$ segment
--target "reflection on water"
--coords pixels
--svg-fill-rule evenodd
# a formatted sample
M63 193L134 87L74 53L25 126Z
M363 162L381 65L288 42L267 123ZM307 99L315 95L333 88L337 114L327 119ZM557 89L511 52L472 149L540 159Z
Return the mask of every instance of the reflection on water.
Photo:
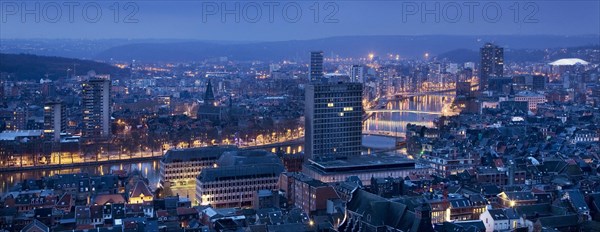
M68 168L56 170L29 170L17 173L13 172L5 173L0 173L0 194L8 191L17 184L22 182L23 180L32 179L39 179L42 177L46 177L58 174L87 173L91 175L99 175L110 174L114 170L126 170L130 172L137 170L142 172L148 179L150 188L155 189L159 180L159 160L143 162L135 162L133 163L124 161L123 163L106 165L82 167L78 168ZM288 146L283 148L283 151L294 154L303 150L303 145L298 145L296 146ZM188 196L193 197L194 194L189 194L195 190L188 190L186 189L179 192L173 191L183 196ZM277 152L274 148L272 151Z
M363 130L367 133L377 133L381 134L383 132L392 135L398 134L401 135L406 131L406 126L408 123L433 127L433 121L441 115L410 112L377 112L365 122ZM443 107L452 103L454 97L444 96L427 95L398 100L393 100L387 103L386 109L393 110L397 109L402 110L420 111L429 112L442 112Z
M367 148L382 149L390 149L395 147L396 143L396 139L392 137L383 136L375 135L363 135L362 141L362 145Z
M65 174L86 172L95 175L109 174L113 170L141 171L150 181L150 187L155 188L159 180L159 172L158 161L148 161L150 162L133 163L125 162L120 164L116 164L54 170L38 170L8 173L0 173L0 192L6 192L16 184L27 179L38 179L45 176L51 176L57 174ZM406 124L410 123L429 126L433 126L433 122L439 115L428 114L424 113L392 112L379 112L365 122L364 127L364 131L370 133L388 132L391 136L396 132L404 134L406 128ZM386 109L390 109L413 110L431 112L442 112L443 108L451 103L454 98L447 96L438 96L430 95L401 100L396 100L388 102ZM389 146L388 142L384 142L367 138L365 142L368 144L376 144L371 147L384 146ZM284 148L284 151L294 153L303 151L302 146ZM194 195L187 191L179 193L185 196Z
M147 161L149 162L133 163L126 163L85 167L77 168L71 168L56 170L35 170L19 172L0 173L0 192L6 192L15 185L27 179L38 179L42 177L46 177L58 174L63 174L80 173L84 172L93 175L97 175L110 174L112 170L126 170L130 172L137 170L141 171L150 181L150 187L154 187L158 181L159 178L158 161Z

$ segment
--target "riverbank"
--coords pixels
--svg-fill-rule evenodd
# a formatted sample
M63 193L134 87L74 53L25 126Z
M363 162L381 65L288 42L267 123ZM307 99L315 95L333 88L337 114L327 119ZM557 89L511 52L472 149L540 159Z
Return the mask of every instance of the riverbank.
M88 162L83 162L67 164L53 164L33 166L15 167L4 167L0 168L0 173L5 173L9 172L22 171L43 170L58 169L77 168L82 167L103 165L125 163L125 162L129 163L146 162L155 160L159 160L163 155L155 155L157 156L140 157L124 159L104 160L91 160Z

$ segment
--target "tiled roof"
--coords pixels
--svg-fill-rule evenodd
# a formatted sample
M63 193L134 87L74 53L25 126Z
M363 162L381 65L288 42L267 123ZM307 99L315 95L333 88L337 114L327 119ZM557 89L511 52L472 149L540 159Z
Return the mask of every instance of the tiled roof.
M138 180L133 189L130 193L130 197L140 197L141 195L146 196L153 196L152 192L150 190L144 181L140 180Z
M112 204L117 203L125 203L125 199L124 199L123 195L119 194L101 194L93 197L93 204L100 205L104 205L108 203Z

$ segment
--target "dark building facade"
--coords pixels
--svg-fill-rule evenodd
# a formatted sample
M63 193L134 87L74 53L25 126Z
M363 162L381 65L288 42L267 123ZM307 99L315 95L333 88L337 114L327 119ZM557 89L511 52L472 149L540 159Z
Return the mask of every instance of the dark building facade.
M473 93L471 90L471 82L456 82L456 96L463 96L467 98L473 97Z
M110 119L111 113L111 101L110 96L111 82L109 79L99 78L92 78L83 84L82 92L83 110L83 120L84 126L82 132L82 138L89 141L93 141L109 139L111 135L111 123Z
M432 232L433 228L431 222L431 207L426 203L412 208L402 203L391 201L382 197L367 192L363 190L355 190L350 200L347 204L345 216L347 215L342 223L336 230L341 232L352 231L415 231Z
M490 77L502 77L503 73L504 61L503 48L502 48L491 43L486 43L480 50L481 61L479 71L479 78L480 90L487 90L489 82Z
M204 104L203 104L198 107L197 116L198 119L203 119L215 122L217 122L221 120L222 112L220 111L222 111L221 107L217 106L216 103L212 85L210 79L206 85L206 89L204 97Z
M305 138L306 144L305 153L307 158L315 159L330 158L339 158L360 155L361 151L362 135L362 117L363 113L362 100L362 83L316 83L307 86L305 97L305 123L306 131Z
M519 75L513 77L514 89L516 91L540 91L545 90L546 87L547 77L540 75Z
M58 101L50 101L45 103L44 108L44 133L46 137L49 141L58 142L60 141L60 133L66 132L67 123L65 109L65 105Z
M513 82L512 78L494 77L492 78L487 79L487 88L486 90L505 93L510 94Z

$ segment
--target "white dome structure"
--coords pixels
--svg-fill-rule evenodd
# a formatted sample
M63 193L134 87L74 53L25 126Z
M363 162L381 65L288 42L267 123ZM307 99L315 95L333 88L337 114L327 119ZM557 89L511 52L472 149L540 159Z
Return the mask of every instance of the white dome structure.
M587 65L590 63L586 61L578 58L566 58L564 59L560 59L550 63L548 64L555 66L565 66L582 65Z

